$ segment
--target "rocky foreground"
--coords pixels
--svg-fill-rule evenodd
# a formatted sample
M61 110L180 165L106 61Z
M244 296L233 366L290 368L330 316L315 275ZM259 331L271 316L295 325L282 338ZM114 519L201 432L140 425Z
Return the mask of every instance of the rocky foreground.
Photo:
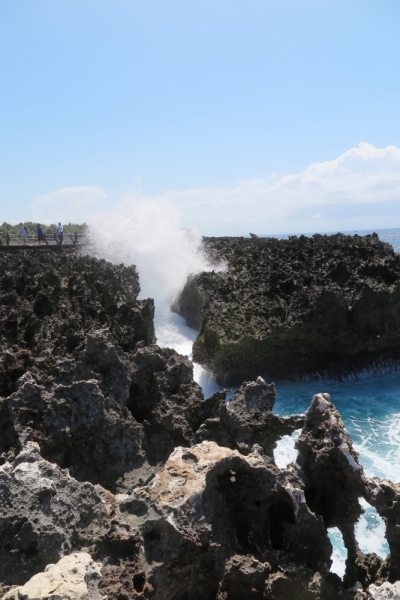
M0 598L11 600L56 598L128 600L138 598L165 600L334 600L398 598L400 591L400 487L388 481L366 479L342 420L326 393L315 395L306 414L283 418L274 414L275 388L261 378L243 383L228 402L224 391L204 400L200 387L194 381L191 361L171 350L155 346L152 300L138 301L139 285L136 270L73 254L47 255L26 252L1 257L0 331L1 365L0 431ZM391 556L385 561L375 555L361 553L354 535L354 526L362 511L358 498L364 497L385 520ZM339 527L349 553L344 582L330 572L332 549L326 528ZM273 458L276 441L300 428L297 462L279 470Z
M289 379L331 377L343 377L367 369L379 371L392 368L400 363L400 258L389 244L380 241L376 234L361 237L339 234L331 236L321 235L293 237L287 240L231 238L204 238L205 251L216 264L226 264L224 272L206 272L190 278L174 308L199 332L193 349L194 360L213 372L222 385L235 385L259 375L272 379Z

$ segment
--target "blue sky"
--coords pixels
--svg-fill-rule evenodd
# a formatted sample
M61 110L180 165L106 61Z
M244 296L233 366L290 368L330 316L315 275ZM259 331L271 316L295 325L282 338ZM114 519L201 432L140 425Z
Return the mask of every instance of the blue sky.
M398 0L371 1L207 0L156 1L152 0L0 0L0 220L89 220L93 211L100 211L123 198L125 203L173 203L182 213L182 224L197 228L203 233L290 232L400 226L400 38L398 34L400 7Z

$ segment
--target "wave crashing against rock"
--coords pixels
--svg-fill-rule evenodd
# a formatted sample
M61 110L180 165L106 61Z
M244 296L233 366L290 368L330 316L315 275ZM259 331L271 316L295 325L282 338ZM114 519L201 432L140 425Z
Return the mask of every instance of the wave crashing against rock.
M70 597L83 598L188 600L293 599L301 600L367 598L369 585L373 595L381 582L400 580L400 540L397 528L399 491L391 482L366 479L339 414L327 394L316 394L306 414L282 418L274 414L275 388L261 378L244 383L227 403L225 392L218 392L206 400L193 378L192 363L172 350L155 346L151 300L137 301L138 281L136 271L83 256L38 256L29 252L6 257L3 265L1 323L2 397L0 401L0 590L8 597L47 597L51 586L65 585ZM386 520L390 555L387 561L361 552L354 535L354 524L362 512L358 499L363 496ZM349 554L344 582L330 572L332 548L326 530L335 525L341 530ZM278 440L300 428L297 462L279 470L272 455ZM71 319L75 319L76 344L68 343Z

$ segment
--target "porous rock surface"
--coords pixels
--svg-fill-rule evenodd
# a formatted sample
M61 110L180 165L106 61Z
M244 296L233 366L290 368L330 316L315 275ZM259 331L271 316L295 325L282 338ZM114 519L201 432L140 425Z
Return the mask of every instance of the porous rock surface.
M126 350L132 350L140 340L149 345L155 341L153 320L154 312L154 300L136 300L140 290L138 275L135 268L112 265L103 260L68 252L43 254L27 251L13 254L0 253L0 347L2 351L2 360L0 364L0 396L7 395L15 389L15 382L31 365L33 358L40 358L50 364L60 356L73 355L83 349L86 333L90 330L107 326L120 346Z
M67 555L81 547L89 547L100 537L104 536L109 529L108 520L113 516L115 500L112 495L99 486L94 486L87 482L78 482L58 466L43 459L40 454L38 445L28 441L15 460L0 467L0 504L1 508L0 531L0 581L9 584L23 584L35 574L43 570L48 564L57 562L63 555Z
M105 600L105 597L101 596L98 591L98 582L101 577L101 564L95 563L88 553L81 552L65 556L56 564L49 564L43 573L39 573L35 575L24 585L13 589L4 596L4 600L18 600L21 598L28 600L47 600L49 597L54 598L63 598L67 600Z
M276 396L275 384L267 384L260 376L256 381L243 383L241 387L233 394L229 402L226 402L226 393L218 392L204 402L203 406L204 420L195 434L195 441L208 440L233 449L237 449L243 454L249 454L254 444L259 444L266 456L273 457L273 451L278 440L285 435L290 435L293 431L302 427L304 422L304 417L300 415L294 415L287 417L279 417L272 412Z
M162 600L346 600L367 598L371 586L400 579L400 538L398 530L399 486L390 482L366 478L338 412L327 394L316 394L306 414L281 417L274 414L275 387L260 378L245 381L227 402L225 390L205 399L194 378L190 359L155 344L152 319L141 322L147 334L137 333L135 318L128 320L122 333L114 324L127 282L135 278L135 270L80 256L62 254L48 259L60 279L66 264L74 280L85 281L85 300L97 307L88 319L83 314L87 307L75 305L79 319L79 342L72 350L63 331L64 308L54 294L51 314L37 313L38 337L26 339L20 315L14 339L1 334L2 394L0 401L0 598L62 597L125 600L140 598ZM362 510L357 499L364 497L386 521L390 555L387 561L360 551L353 528ZM344 582L330 571L332 549L326 529L332 526L340 527L349 553ZM281 437L289 434L300 428L298 461L280 470L274 460L274 448ZM97 280L81 278L89 263L106 288L109 280L116 281L117 310L102 314L95 291ZM33 262L33 273L39 278L39 258L29 253L18 257L22 264ZM23 293L21 310L33 311L36 295ZM137 315L141 304L130 297L131 314ZM12 262L13 282L21 273L17 263ZM11 375L8 370L18 363L18 371ZM61 583L60 594L50 588Z
M392 584L386 582L379 586L371 585L368 591L368 600L400 600L400 581Z
M297 462L304 475L305 487L305 494L308 504L312 510L321 515L327 527L337 527L341 532L347 552L346 570L344 581L350 587L359 582L366 588L373 581L388 577L388 563L375 554L365 554L361 552L355 534L355 525L363 511L359 503L359 498L364 497L372 504L369 493L371 482L365 477L357 455L340 415L331 401L329 394L323 393L314 396L305 415L305 424L295 445L299 451ZM387 527L387 538L390 534L391 527Z
M207 272L191 277L173 308L185 318L190 326L200 330L193 348L193 359L214 372L219 382L224 385L234 385L259 375L272 379L294 379L319 375L341 377L365 369L391 368L400 359L400 313L398 309L400 298L400 259L389 244L380 241L376 234L361 237L339 234L330 236L317 234L310 238L293 236L287 240L252 238L204 238L204 250L216 264L225 265L225 270Z

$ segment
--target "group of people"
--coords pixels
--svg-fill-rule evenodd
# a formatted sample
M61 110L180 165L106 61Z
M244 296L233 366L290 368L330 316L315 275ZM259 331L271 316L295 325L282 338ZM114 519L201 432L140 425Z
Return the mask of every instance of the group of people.
M58 245L62 245L63 241L63 225L59 222L54 233L54 238ZM48 244L43 228L41 224L37 224L36 231L39 245L43 242L46 244ZM27 239L28 231L24 223L20 223L21 232L21 236L23 245L27 245Z

